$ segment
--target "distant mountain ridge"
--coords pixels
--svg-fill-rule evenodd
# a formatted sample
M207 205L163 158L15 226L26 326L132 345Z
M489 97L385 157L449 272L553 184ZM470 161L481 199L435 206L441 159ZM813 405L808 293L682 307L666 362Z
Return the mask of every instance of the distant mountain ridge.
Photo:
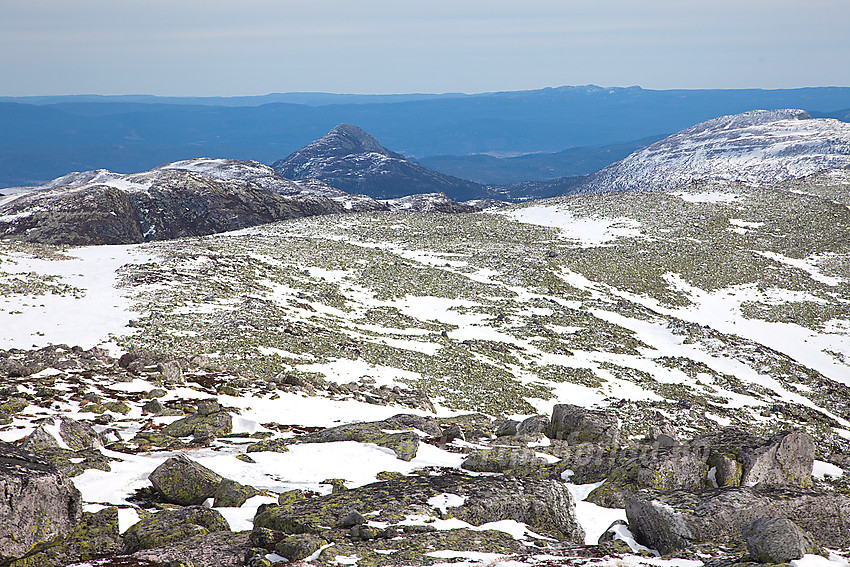
M355 95L357 100L323 95L320 107L307 99L248 106L213 106L208 99L166 99L142 97L125 102L100 102L100 98L35 105L31 99L20 98L0 100L0 187L39 184L70 171L105 169L127 173L148 170L164 162L210 155L270 163L297 150L341 123L355 124L379 138L385 146L410 157L481 154L516 155L615 144L678 131L711 118L757 109L803 108L808 111L832 112L850 107L850 88L822 88L775 90L682 90L654 91L637 87L611 88L590 85L498 93L399 99ZM234 98L233 105L247 101Z

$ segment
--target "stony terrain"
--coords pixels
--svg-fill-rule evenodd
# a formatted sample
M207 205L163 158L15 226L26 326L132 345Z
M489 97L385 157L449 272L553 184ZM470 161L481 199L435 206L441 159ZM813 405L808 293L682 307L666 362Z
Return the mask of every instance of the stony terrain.
M366 212L295 219L217 235L125 246L70 248L0 240L1 375L0 479L13 502L51 501L56 512L9 533L19 520L2 521L0 565L269 565L289 559L321 565L645 565L691 567L755 563L846 566L850 542L850 322L849 171L833 170L806 178L757 187L733 182L699 182L651 193L577 195L471 214ZM55 480L23 486L21 471ZM0 508L0 517L19 518L23 508Z

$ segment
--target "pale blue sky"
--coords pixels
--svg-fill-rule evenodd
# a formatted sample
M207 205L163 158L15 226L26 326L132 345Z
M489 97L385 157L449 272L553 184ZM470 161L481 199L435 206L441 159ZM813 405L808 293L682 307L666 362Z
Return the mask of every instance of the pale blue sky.
M850 86L850 0L429 0L425 2L393 0L0 0L0 95L98 94L249 95L295 91L355 93L465 92L530 89L564 85L641 86L645 88L786 88L808 86Z

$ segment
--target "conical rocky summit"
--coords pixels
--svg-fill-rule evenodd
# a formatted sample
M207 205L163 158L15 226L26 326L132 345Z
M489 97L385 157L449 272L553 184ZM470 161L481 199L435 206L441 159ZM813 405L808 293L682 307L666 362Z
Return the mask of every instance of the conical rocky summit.
M443 193L456 200L464 200L482 196L483 188L477 183L438 173L385 148L374 138L358 127L341 123L327 134L287 157L276 162L272 166L281 176L297 180L314 178L351 193L362 193L378 199L388 199L422 193Z

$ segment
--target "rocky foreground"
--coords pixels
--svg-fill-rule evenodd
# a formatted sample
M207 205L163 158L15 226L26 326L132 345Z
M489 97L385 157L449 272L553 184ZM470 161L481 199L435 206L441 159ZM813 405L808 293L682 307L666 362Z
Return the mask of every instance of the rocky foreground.
M260 381L232 375L202 356L176 359L147 351L131 351L117 359L102 350L62 346L0 352L0 433L14 442L0 442L0 565L17 567L83 565L160 566L271 566L304 560L317 565L427 565L464 560L495 564L565 565L623 556L683 558L710 565L783 564L810 554L831 557L836 566L844 561L835 550L850 550L850 455L832 452L827 463L815 460L815 441L802 430L783 431L763 438L730 426L690 438L680 437L674 425L658 414L641 438L623 436L614 413L557 403L551 414L515 420L468 414L437 418L428 396L418 391L283 375ZM261 467L265 455L279 455L282 463L301 446L320 444L330 450L352 442L376 447L402 462L411 462L428 447L456 457L457 467L433 466L377 473L375 482L359 485L345 478L358 463L339 461L339 478L314 479L328 490L271 490L222 475L197 461L210 450L233 457L247 467ZM292 400L307 396L387 408L385 419L344 423L330 427L299 427L270 421L251 434L239 430L240 409L227 404L242 399L277 398L284 421ZM76 485L99 473L99 483L109 483L107 472L140 457L158 457L153 471L141 470L140 482L122 503L86 502ZM597 538L588 538L586 508L625 513ZM233 529L226 517L243 508L254 510L249 529ZM581 502L576 487L590 491Z

